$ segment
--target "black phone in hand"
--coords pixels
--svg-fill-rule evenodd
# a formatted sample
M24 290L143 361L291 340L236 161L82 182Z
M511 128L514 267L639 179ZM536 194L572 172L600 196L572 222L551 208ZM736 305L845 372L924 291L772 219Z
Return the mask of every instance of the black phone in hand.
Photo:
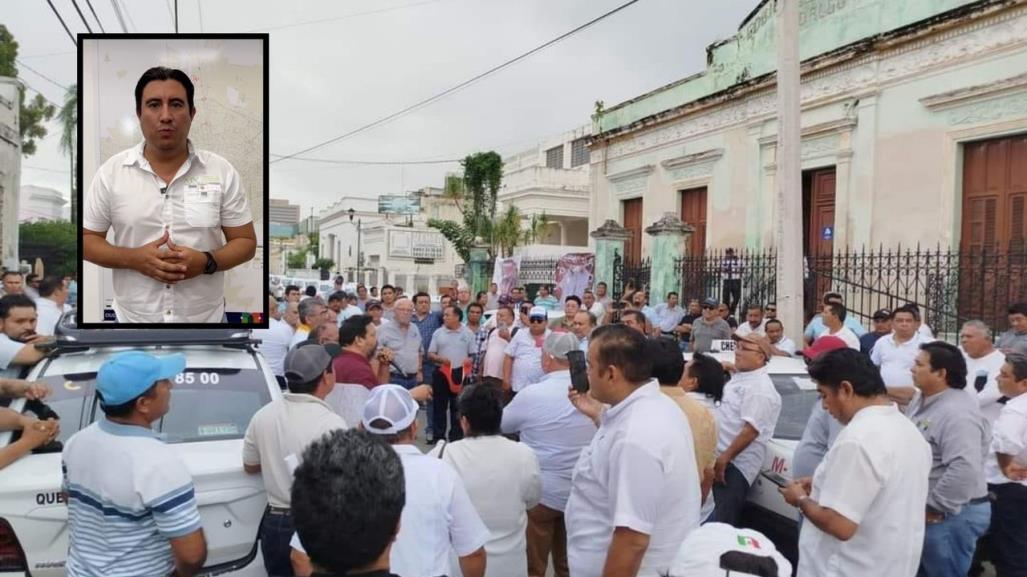
M572 385L575 390L580 393L586 393L590 389L587 373L587 369L584 352L577 350L566 353L570 366L570 372Z

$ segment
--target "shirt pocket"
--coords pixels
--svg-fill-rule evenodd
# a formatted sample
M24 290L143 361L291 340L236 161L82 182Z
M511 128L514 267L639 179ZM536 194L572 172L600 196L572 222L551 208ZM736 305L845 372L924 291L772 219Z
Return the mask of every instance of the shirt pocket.
M184 197L185 217L187 224L193 227L217 227L220 223L221 187L217 184L202 184L197 186L190 186L186 188Z

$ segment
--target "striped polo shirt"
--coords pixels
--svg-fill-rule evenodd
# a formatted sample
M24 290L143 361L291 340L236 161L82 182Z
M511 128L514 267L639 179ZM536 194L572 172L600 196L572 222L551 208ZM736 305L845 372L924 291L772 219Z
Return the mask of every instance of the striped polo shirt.
M161 576L169 574L175 569L169 539L184 536L200 529L201 525L192 479L184 464L172 448L160 441L152 430L113 422L104 418L74 435L65 446L63 454L64 488L68 496L69 539L70 543L66 572L70 577L89 576Z

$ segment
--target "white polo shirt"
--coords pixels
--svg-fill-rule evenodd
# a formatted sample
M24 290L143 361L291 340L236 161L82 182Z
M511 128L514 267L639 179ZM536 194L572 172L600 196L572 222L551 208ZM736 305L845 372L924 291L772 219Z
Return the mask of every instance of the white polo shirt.
M254 331L254 336L262 340L259 348L275 376L284 376L284 360L295 331L287 322L271 318L268 329L259 329Z
M5 334L0 331L0 377L9 378L17 378L25 366L12 364L18 353L26 346L32 346L11 339Z
M739 324L737 329L735 330L735 334L741 337L745 337L755 333L756 335L765 336L765 330L766 318L754 329L747 320Z
M963 351L964 358L967 366L966 391L974 396L978 402L981 412L988 422L993 423L997 421L1003 407L998 402L1002 395L998 388L997 377L1005 361L1005 355L997 349L990 353L978 359L971 358ZM975 387L975 382L979 373L986 376L985 387L978 393Z
M472 503L491 534L485 546L487 556L486 577L523 577L528 574L526 548L527 510L539 503L542 485L538 461L530 446L512 441L500 435L468 437L458 441L441 445L442 459L453 467L462 480ZM455 565L449 575L460 575L459 566Z
M523 327L512 337L505 350L505 355L513 359L511 374L511 387L514 392L519 392L526 387L541 380L544 375L541 366L541 355L542 349L541 344L536 345L536 340L527 327ZM540 338L541 343L552 331L547 328L545 332Z
M438 458L423 454L415 445L401 444L392 446L399 456L404 470L406 502L401 515L399 532L390 552L390 570L401 577L435 577L451 574L451 555L466 556L483 547L490 537L489 531L477 513L460 478L451 466ZM289 544L298 551L305 552L296 533Z
M288 509L291 505L291 490L293 479L293 470L298 464L304 450L314 441L334 430L347 428L347 422L324 401L312 395L285 392L282 399L274 401L258 410L251 419L244 437L242 458L245 465L261 465L261 473L270 505Z
M534 450L538 458L542 476L542 494L540 502L548 508L562 512L566 509L567 501L570 493L572 473L583 449L588 446L596 432L595 424L571 404L567 396L571 381L569 369L547 373L542 380L523 389L503 410L502 429L503 433L519 433L521 442Z
M66 310L49 298L41 297L34 300L37 312L37 325L36 332L41 335L51 336L55 334L55 329L61 317Z
M850 349L860 350L860 346L859 337L850 329L846 326L843 325L839 331L835 333L831 333L828 329L820 336L832 336L843 340Z
M725 386L721 402L717 407L715 417L718 428L717 453L721 454L728 448L747 422L760 434L741 452L731 461L751 485L760 471L765 457L767 445L773 434L781 410L782 400L770 378L767 367L751 371L737 372Z
M156 240L167 230L173 243L201 251L216 251L227 244L221 227L243 226L253 220L238 172L223 158L213 153L195 149L190 140L188 158L170 183L163 183L143 155L144 142L111 157L97 171L84 198L83 228L99 232L113 229L113 246L135 248ZM221 323L224 312L224 272L204 275L169 285L130 269L113 269L114 309L120 323Z
M917 573L924 539L924 507L928 491L928 477L932 460L930 447L913 423L892 404L885 406L871 406L860 410L840 433L813 476L811 498L822 506L832 509L858 525L857 531L849 541L842 541L822 531L807 519L803 524L800 533L798 576L803 577L846 577L851 576L908 577Z
M991 484L1000 484L1016 482L1027 487L1027 480L1019 481L1012 481L1002 473L997 461L996 453L1000 453L1014 456L1014 460L1020 464L1027 463L1027 394L1022 394L1009 400L1001 410L999 418L993 425L990 451L985 463L986 481Z
M920 333L915 333L911 339L901 344L895 343L894 332L879 338L871 351L870 357L872 362L880 368L882 378L886 386L913 387L912 368L919 353L921 344L929 341L925 340Z
M676 403L661 392L655 380L640 387L618 404L603 411L600 427L589 446L582 451L575 470L565 516L569 572L576 577L600 577L615 528L624 527L648 535L650 539L638 575L648 577L666 574L686 536L698 526L701 496L691 432Z
M797 348L795 342L786 336L782 336L781 340L777 343L773 343L773 346L782 351L794 356L796 352Z

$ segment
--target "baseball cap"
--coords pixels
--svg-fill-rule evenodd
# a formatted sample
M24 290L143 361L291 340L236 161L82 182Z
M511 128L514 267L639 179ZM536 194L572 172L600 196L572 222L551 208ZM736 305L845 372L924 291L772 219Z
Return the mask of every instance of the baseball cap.
M569 351L579 350L579 341L577 337L571 333L565 332L553 332L545 338L542 348L544 352L558 359L565 360Z
M529 314L529 319L536 317L546 319L548 318L548 311L543 307L535 306L530 309Z
M791 564L776 548L773 542L760 532L750 529L739 529L725 523L707 523L691 531L680 547L667 575L671 577L745 575L771 575L784 577L792 574Z
M720 305L716 298L706 298L701 302L701 306L707 306L716 308Z
M141 351L136 350L118 353L101 365L96 377L97 389L103 397L103 405L110 407L124 404L134 399L152 387L157 381L174 377L185 369L186 359L182 353L161 356L157 356Z
M392 384L382 384L373 388L364 406L362 420L363 428L372 434L387 435L397 434L406 429L413 423L417 415L418 405L403 386ZM371 427L371 423L377 420L382 420L389 423L389 427L384 429Z
M368 300L365 306L365 310L369 311L373 308L377 308L382 309L382 303L377 300Z
M893 318L892 317L893 314L891 310L886 308L882 308L874 312L872 316L872 320L881 320Z
M333 357L332 352L328 350L326 346L320 345L315 342L302 342L286 355L284 362L285 370L284 375L288 383L302 384L313 381L322 375L331 364Z
M813 344L803 349L801 353L807 360L811 361L828 352L835 350L847 348L848 346L845 341L837 337L826 335L816 339Z

